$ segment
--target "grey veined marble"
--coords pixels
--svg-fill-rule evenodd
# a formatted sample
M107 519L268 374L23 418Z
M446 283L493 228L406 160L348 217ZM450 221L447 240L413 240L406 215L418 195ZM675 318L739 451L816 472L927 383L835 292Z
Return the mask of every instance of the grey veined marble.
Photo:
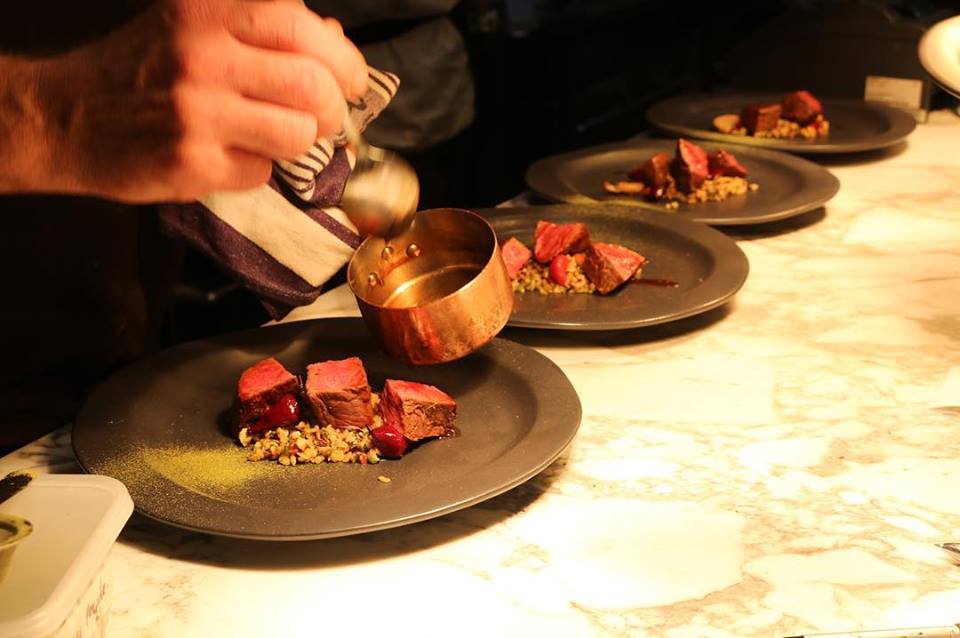
M581 395L585 416L579 435L561 459L531 482L481 505L429 522L375 534L311 543L257 544L182 532L133 517L109 559L116 590L109 630L115 636L316 636L320 635L629 637L702 638L779 637L807 632L960 623L960 570L935 543L960 541L960 223L960 118L941 111L917 129L902 152L829 165L843 185L825 211L780 227L737 230L752 267L747 284L725 310L650 331L603 334L508 332L503 335L535 346L561 366ZM68 433L58 433L0 461L0 474L20 468L77 471L70 461ZM339 289L293 317L355 314L353 299Z

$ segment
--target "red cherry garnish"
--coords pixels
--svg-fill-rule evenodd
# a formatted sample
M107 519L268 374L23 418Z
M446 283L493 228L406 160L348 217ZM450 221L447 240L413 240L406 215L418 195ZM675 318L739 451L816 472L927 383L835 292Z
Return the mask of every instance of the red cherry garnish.
M260 418L248 427L248 433L254 434L299 423L301 419L299 404L294 394L285 394L269 407Z
M381 455L386 458L399 458L403 456L407 449L407 441L403 434L396 428L392 426L384 425L370 430L374 446Z

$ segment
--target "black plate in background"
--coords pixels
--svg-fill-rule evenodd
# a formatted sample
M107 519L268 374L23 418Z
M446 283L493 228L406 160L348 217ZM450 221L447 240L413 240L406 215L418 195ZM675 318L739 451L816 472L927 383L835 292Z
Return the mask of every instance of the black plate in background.
M85 471L113 476L126 484L140 513L174 526L214 534L264 540L318 539L379 530L433 518L483 501L522 483L546 468L564 450L579 426L582 406L569 380L549 359L527 347L498 338L468 358L443 366L409 367L390 359L374 345L360 319L321 319L256 329L180 345L142 361L108 379L87 402L76 421L72 436L75 455ZM292 371L302 373L311 361L361 356L373 386L379 389L386 377L431 383L450 393L457 401L459 437L425 442L401 459L373 465L326 464L285 467L269 462L251 463L217 422L233 399L240 371L266 356L275 356ZM225 485L205 485L207 466L213 475L253 474L249 480L228 479ZM381 474L393 479L388 485L376 480ZM156 452L177 446L184 451ZM172 456L176 462L153 463Z
M538 293L518 293L509 326L558 329L605 330L633 328L660 324L695 315L722 305L741 288L749 272L749 263L743 252L732 239L711 227L684 219L674 214L629 207L606 205L580 206L570 204L540 207L487 209L477 211L491 223L501 243L512 236L532 247L535 227L538 219L559 223L582 222L588 224L592 240L624 245L644 255L651 262L642 269L644 278L672 280L679 284L677 288L629 284L610 295L584 294L542 295Z
M723 134L713 128L713 117L728 113L739 113L745 105L757 102L780 102L782 94L760 93L739 93L734 94L700 94L682 95L664 100L650 107L646 113L647 120L660 130L680 136L717 141L732 144L762 147L804 154L834 154L867 151L891 146L905 139L916 127L916 119L905 111L881 104L861 100L830 98L821 98L825 117L830 123L829 137L812 140L784 140Z
M839 182L833 174L819 165L794 155L747 147L730 148L748 172L748 179L759 184L759 190L730 198L722 202L684 203L670 213L695 221L716 225L734 225L764 223L787 218L821 207L839 191ZM675 156L676 140L650 139L636 139L630 141L601 145L538 160L526 172L526 182L531 189L549 200L579 204L604 203L627 205L662 211L666 210L663 203L649 202L640 197L609 193L603 189L603 180L626 180L626 173L644 162L655 153L666 152ZM703 147L709 151L728 146L704 142Z

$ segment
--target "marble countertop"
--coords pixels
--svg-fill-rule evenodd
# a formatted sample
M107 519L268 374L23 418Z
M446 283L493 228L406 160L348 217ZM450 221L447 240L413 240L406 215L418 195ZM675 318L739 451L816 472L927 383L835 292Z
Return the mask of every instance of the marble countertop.
M116 587L109 630L115 636L310 636L384 631L394 636L662 636L668 638L778 637L807 632L960 623L960 569L934 544L960 540L960 157L960 118L941 111L916 130L906 146L851 163L827 162L843 186L824 211L772 225L734 231L751 263L750 277L733 302L706 315L655 328L615 333L555 333L509 330L503 336L534 346L561 366L582 397L584 416L579 435L559 460L529 483L475 507L417 525L361 536L306 543L259 544L178 531L134 515L113 551L108 566ZM69 432L58 432L0 460L0 470L77 471L69 452ZM352 298L339 289L293 317L355 314Z

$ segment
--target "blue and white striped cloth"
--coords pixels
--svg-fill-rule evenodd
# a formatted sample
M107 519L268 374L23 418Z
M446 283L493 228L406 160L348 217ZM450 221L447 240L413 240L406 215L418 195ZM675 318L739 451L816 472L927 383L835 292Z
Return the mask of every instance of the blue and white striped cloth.
M194 204L161 206L160 217L164 229L203 253L256 294L274 319L282 318L294 307L308 304L315 300L324 284L347 263L362 239L342 211L337 207L354 161L341 135L319 140L309 152L293 160L276 160L270 183L249 191L216 193ZM395 75L370 68L368 90L359 104L351 106L350 115L361 131L387 106L399 88L399 80Z

